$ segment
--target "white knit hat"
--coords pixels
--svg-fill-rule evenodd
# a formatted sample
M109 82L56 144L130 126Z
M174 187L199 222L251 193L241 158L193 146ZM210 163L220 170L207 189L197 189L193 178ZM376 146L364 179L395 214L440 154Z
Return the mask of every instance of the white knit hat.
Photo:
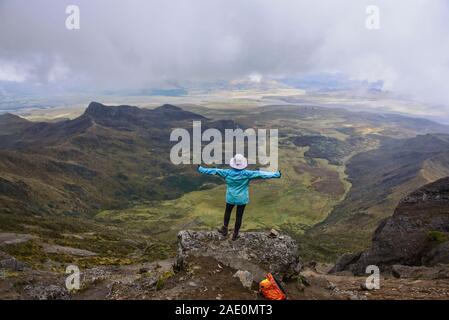
M244 156L240 154L236 154L233 158L230 159L230 165L232 168L239 169L243 169L247 167L247 160Z

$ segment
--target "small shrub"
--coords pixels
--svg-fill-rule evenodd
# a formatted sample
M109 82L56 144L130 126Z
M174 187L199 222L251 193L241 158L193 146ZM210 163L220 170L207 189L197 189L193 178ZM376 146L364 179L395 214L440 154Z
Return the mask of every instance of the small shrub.
M174 272L171 270L169 270L160 275L160 276L156 284L156 290L161 290L164 286L166 281L174 275Z

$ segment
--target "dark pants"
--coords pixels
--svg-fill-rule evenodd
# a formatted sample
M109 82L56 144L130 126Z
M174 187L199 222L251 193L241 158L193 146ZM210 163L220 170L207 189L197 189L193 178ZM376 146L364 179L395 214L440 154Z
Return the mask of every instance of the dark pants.
M242 223L242 221L244 210L246 205L237 205L236 214L236 218L234 230L234 233L238 233ZM233 209L235 205L233 204L226 203L226 207L224 217L224 225L227 229L228 227L232 210Z

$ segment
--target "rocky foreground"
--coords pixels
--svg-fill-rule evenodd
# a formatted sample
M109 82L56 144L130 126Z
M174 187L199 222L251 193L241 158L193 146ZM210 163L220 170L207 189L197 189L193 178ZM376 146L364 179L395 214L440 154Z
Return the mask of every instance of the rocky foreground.
M216 232L192 231L181 231L178 235L178 244L177 267L181 269L189 264L189 260L195 257L208 257L214 259L221 264L237 270L242 270L251 274L255 281L260 282L265 276L268 271L281 279L285 279L292 276L300 271L302 267L299 257L299 251L297 243L290 237L286 235L279 235L274 231L270 234L259 232L248 232L242 233L237 241L232 241Z
M354 276L347 271L336 274L327 274L332 265L324 265L313 263L301 264L298 244L288 236L271 232L254 232L242 233L241 238L236 241L223 237L216 232L206 231L181 231L178 236L178 253L175 258L161 261L123 266L102 266L81 270L81 289L70 292L65 287L65 273L46 270L34 270L23 263L4 253L0 254L0 299L219 299L263 299L258 292L258 282L266 272L271 272L281 279L289 299L449 299L449 281L446 276L438 279L431 276L433 268L416 269L404 266L395 270L401 275L381 274L380 290L368 290L365 285L366 276ZM15 239L26 242L26 237L17 234ZM8 241L13 241L13 237L9 234Z

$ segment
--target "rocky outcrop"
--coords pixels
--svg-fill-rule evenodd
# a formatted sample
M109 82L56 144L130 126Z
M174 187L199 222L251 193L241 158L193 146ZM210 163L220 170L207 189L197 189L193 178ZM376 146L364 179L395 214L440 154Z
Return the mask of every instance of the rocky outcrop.
M245 271L239 270L232 276L239 279L243 286L244 287L250 289L251 289L252 285L254 281L253 276L249 271Z
M0 252L0 269L3 269L13 271L23 271L26 266L21 262L19 261L14 257L1 251Z
M393 265L391 269L393 276L397 278L425 279L445 279L449 278L449 265L438 264L438 265L432 267L420 266L411 266L397 265Z
M352 266L358 262L362 253L358 252L359 253L347 253L342 255L328 273L337 273L341 272L346 271Z
M446 241L438 245L431 250L423 257L423 263L427 265L434 265L444 263L449 263L449 241Z
M28 299L35 300L65 300L69 299L69 294L67 290L63 287L59 285L49 284L51 285L28 285L24 287L24 291L26 294Z
M0 233L0 246L7 245L9 245L20 244L36 238L35 236L28 234L8 233Z
M413 266L427 265L432 266L438 263L449 264L449 258L449 177L424 186L402 199L394 212L393 216L382 221L377 228L374 234L371 248L364 252L351 255L345 255L339 259L331 272L337 272L345 270L351 271L355 274L364 274L367 265L376 265L383 269L388 269L394 264Z
M301 265L298 254L298 246L295 240L286 235L271 236L267 233L259 232L244 232L240 234L240 238L233 242L230 238L224 237L217 232L211 231L180 231L178 235L178 250L176 264L178 268L184 268L188 262L190 257L209 257L214 259L219 263L237 270L241 270L250 272L256 282L261 280L268 271L282 279L288 277L301 269Z
M88 257L94 256L98 255L94 252L87 250L80 249L64 246L56 245L44 244L46 243L42 244L43 251L47 253L58 254L63 254L77 256L84 257Z

